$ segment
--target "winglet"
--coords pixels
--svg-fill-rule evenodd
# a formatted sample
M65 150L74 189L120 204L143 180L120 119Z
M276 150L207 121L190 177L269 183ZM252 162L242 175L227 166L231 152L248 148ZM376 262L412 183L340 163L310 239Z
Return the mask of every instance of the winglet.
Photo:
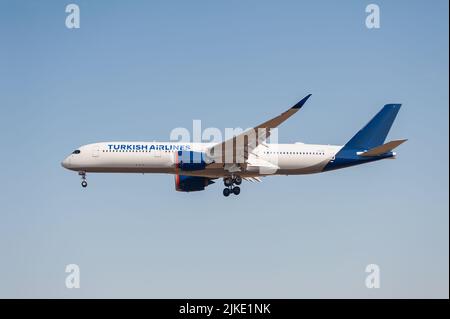
M294 109L300 109L306 102L312 94L309 94L306 96L300 101L295 105L291 108Z

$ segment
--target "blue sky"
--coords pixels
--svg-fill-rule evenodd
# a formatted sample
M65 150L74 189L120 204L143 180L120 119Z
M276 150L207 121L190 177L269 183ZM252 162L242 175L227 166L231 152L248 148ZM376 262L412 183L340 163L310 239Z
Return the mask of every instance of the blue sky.
M381 29L369 30L365 25L367 1L75 1L81 8L81 29L69 30L65 26L65 1L1 1L0 104L2 182L0 186L0 297L83 297L194 298L239 297L296 298L325 297L388 298L449 297L448 114L448 1L374 1L381 9ZM268 177L258 184L244 184L240 197L223 198L220 182L205 191L191 194L175 192L173 177L163 175L89 174L89 188L81 189L79 176L60 167L60 161L77 146L97 141L120 140L167 140L174 127L192 127L192 120L201 119L203 127L249 127L282 112L308 93L314 94L302 110L279 129L281 142L343 144L386 103L404 104L388 138L409 138L407 143L398 148L399 158L313 176ZM81 267L81 289L65 289L65 265L75 263ZM366 289L364 268L373 262L381 267L381 289Z

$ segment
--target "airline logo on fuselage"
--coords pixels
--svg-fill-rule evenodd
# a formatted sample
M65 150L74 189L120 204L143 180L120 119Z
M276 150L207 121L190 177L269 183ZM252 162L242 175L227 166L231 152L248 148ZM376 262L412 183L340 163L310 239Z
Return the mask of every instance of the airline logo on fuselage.
M108 150L113 151L111 150L122 151L150 151L154 150L154 151L158 150L163 151L179 151L190 150L191 146L187 144L108 144Z

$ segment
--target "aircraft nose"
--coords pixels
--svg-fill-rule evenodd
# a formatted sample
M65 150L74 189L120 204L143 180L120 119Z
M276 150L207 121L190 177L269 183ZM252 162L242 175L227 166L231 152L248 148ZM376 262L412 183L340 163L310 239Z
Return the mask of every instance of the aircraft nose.
M70 168L70 157L71 156L67 157L61 162L62 167L66 168L66 169Z

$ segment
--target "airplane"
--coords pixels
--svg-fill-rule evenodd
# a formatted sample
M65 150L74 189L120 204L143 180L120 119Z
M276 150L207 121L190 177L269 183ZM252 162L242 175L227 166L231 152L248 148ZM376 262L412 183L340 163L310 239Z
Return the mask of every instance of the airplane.
M269 138L275 129L302 108L311 95L309 94L285 112L257 126L218 143L148 142L105 142L83 145L75 150L60 163L65 168L79 173L82 187L87 187L86 173L162 173L175 175L175 191L186 192L202 191L218 179L223 179L224 186L223 195L227 197L231 194L239 195L242 181L260 182L262 177L274 175L296 175L326 172L385 159L396 159L396 153L392 151L407 140L401 139L384 142L402 104L387 104L359 131L344 146L296 143L292 144L267 143Z

